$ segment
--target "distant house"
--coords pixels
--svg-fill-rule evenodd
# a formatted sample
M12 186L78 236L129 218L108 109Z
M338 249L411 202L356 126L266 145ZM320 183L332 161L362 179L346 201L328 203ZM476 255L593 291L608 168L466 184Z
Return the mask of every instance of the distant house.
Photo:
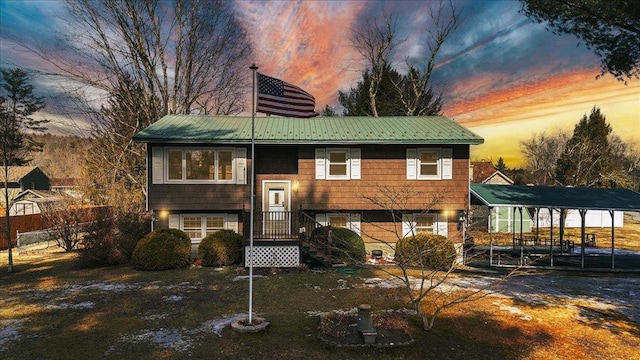
M8 183L9 200L10 202L20 193L28 189L39 190L51 190L51 180L38 166L9 166L6 179ZM5 179L4 168L0 173L0 186L4 188ZM6 205L4 202L4 196L0 196L0 204L6 209Z
M440 234L462 244L462 235L457 230L460 216L467 211L469 195L469 153L471 145L483 143L482 138L445 117L335 117L304 119L276 117L255 118L255 161L251 157L252 117L181 115L167 115L137 134L134 139L147 145L147 206L154 216L153 228L175 228L185 231L195 245L209 233L222 229L238 231L248 240L253 233L255 266L297 266L305 249L316 249L315 255L323 255L323 233L315 230L327 226L348 228L363 236L368 252L380 245L377 239L395 243L398 233L425 232ZM401 209L402 225L386 209L366 199L382 195L384 189L404 190L409 197ZM254 227L250 227L251 193L255 196ZM424 203L440 194L448 194L432 207ZM251 181L251 168L254 164L255 179Z
M42 190L36 190L28 189L18 194L13 200L9 214L11 216L16 216L38 214L49 211L54 208L63 200L65 195L62 193L54 191Z
M490 220L486 208L480 206L472 207L473 221L478 223L487 224L488 231L494 233L503 232L507 233L514 232L519 232L521 228L520 223L521 216L520 212L511 207L495 207L491 209ZM501 172L489 161L470 162L470 176L472 184L509 185L514 185L513 180ZM522 232L530 232L533 224L532 219L532 215L528 209L523 209L522 214Z
M82 183L81 179L75 178L53 178L51 181L51 190L61 192L76 198L82 197L81 184Z

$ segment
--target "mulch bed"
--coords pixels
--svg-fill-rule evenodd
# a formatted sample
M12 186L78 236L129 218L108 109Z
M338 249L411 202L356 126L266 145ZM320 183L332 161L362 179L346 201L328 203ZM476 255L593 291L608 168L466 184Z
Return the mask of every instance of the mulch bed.
M373 325L377 333L375 344L364 344L363 336L357 329L358 318L356 308L349 311L335 311L328 313L320 314L320 323L318 329L318 337L325 342L339 347L376 346L386 347L387 346L399 346L411 344L414 341L408 331L408 321L406 317L406 312L390 310L372 313Z

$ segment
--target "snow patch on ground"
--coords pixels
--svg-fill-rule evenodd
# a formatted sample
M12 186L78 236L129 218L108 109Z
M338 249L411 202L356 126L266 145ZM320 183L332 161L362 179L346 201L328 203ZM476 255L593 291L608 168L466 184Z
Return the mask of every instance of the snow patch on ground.
M5 350L4 345L18 339L20 336L20 330L26 320L24 319L10 319L6 320L0 320L0 351Z
M221 337L223 329L235 321L246 318L248 314L234 314L218 319L207 321L203 323L198 327L191 330L183 328L181 329L170 329L160 328L155 330L147 329L141 331L135 334L126 334L121 336L115 344L105 351L104 356L118 355L121 345L129 343L139 343L143 342L152 344L160 347L164 349L168 349L189 355L195 341L199 341L198 337L209 333L213 333Z
M74 304L72 303L65 303L65 302L54 304L50 304L44 307L47 309L50 310L57 310L80 309L91 309L95 307L95 303L94 303L90 301L85 301L87 302L82 302Z

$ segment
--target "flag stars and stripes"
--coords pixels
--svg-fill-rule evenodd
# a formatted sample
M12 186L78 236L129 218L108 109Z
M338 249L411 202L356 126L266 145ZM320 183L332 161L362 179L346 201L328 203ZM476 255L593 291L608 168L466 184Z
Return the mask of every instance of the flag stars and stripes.
M309 118L319 115L315 111L315 98L310 94L299 87L288 83L276 78L257 73L258 90L256 111L272 115L302 118Z

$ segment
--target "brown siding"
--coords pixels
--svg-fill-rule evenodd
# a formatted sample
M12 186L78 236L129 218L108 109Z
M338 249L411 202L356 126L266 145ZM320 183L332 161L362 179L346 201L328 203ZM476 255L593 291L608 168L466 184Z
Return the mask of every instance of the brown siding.
M223 184L165 184L161 185L149 185L149 209L192 210L198 210L202 211L207 210L242 210L243 207L249 209L249 195L250 189L249 185Z
M410 195L405 209L423 210L427 208L442 210L452 210L465 209L468 201L469 157L468 146L459 146L453 147L453 180L406 180L406 147L392 146L378 146L358 147L362 150L361 171L361 180L315 180L315 147L302 147L300 153L298 178L300 185L298 196L299 203L303 209L362 210L376 210L381 208L365 198L382 198L383 188L389 190ZM439 196L443 198L434 206L428 206L434 196Z

